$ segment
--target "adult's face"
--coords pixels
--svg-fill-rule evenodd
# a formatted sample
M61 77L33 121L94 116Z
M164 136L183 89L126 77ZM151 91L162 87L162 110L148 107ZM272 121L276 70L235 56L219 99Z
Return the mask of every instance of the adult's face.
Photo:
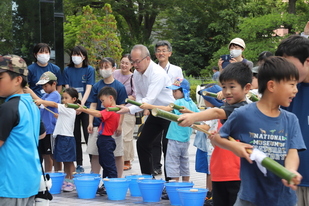
M167 62L172 53L172 52L169 51L167 46L165 44L164 46L160 46L156 48L155 55L159 62Z
M143 74L146 70L149 65L150 61L150 57L145 54L142 54L141 50L135 49L136 50L132 50L130 55L131 57L131 62L135 69L139 72Z

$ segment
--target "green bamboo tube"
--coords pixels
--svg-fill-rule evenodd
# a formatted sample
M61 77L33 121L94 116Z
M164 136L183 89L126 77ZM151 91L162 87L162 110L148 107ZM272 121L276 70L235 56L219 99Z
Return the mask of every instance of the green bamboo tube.
M124 101L127 103L129 103L137 106L141 106L143 104L138 102L137 102L128 98Z
M184 107L182 106L177 105L173 103L170 103L169 106L172 107L172 108L177 110L184 109Z
M106 110L109 111L119 111L121 109L118 107L107 107Z
M250 92L247 94L248 99L252 101L253 102L259 101L259 100L258 96Z
M286 180L287 180L290 184L291 180L297 175L292 172L288 170L283 166L277 162L272 159L268 157L266 157L262 160L261 164L270 171L272 172L279 177Z
M158 117L171 121L178 122L178 123L180 122L176 120L181 116L165 111L157 108L153 108L155 109L152 109L152 115L156 117Z
M204 91L202 93L203 96L208 96L212 97L217 98L217 94L215 93Z
M80 106L76 104L68 103L67 104L66 102L65 107L69 108L78 109ZM86 106L83 106L83 108L88 109Z

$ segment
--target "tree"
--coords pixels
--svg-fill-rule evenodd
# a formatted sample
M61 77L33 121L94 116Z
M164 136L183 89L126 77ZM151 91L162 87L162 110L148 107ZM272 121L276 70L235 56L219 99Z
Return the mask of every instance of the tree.
M0 35L0 54L4 55L7 54L12 53L13 49L12 27L12 4L11 0L3 0L0 5L0 29L1 27Z
M112 7L117 21L117 25L119 30L123 47L126 52L130 51L133 45L138 43L147 45L151 43L151 36L153 29L154 24L159 13L173 6L176 0L168 0L170 1L162 0L104 0L100 1L96 0L75 0L73 4L71 0L64 0L65 4L64 6L66 14L76 14L80 11L82 7L88 5L92 8L101 8L105 3L109 3Z
M101 16L97 17L93 12L93 10L90 6L86 6L83 8L82 15L76 15L68 16L66 21L64 25L65 37L65 49L69 50L70 49L77 45L82 45L87 49L89 60L91 65L97 65L97 61L105 57L112 57L117 62L120 60L122 52L120 41L118 37L117 28L115 18L112 14L111 6L109 4L105 4L101 11Z

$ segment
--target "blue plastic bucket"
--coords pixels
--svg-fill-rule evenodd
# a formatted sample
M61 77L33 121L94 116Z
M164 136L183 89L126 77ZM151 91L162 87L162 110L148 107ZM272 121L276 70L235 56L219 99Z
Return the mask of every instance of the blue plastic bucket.
M129 186L129 188L131 196L142 196L142 195L137 182L138 179L151 179L153 178L152 175L130 175L125 177L126 178L131 180Z
M109 200L124 200L129 187L130 180L126 178L104 178L103 180Z
M52 187L50 189L50 193L53 194L57 194L61 193L61 189L63 184L64 179L66 175L66 173L47 173L45 174L49 174L51 178L52 183Z
M95 198L96 194L100 181L101 178L100 177L90 176L81 176L79 177L73 178L74 184L75 184L78 196L81 199L91 199Z
M161 197L165 181L161 179L160 180L156 179L140 179L142 180L137 180L142 196L144 202L159 202Z
M100 174L92 173L77 173L73 175L74 178L86 176L95 177L100 177Z
M181 205L181 203L177 190L179 188L192 188L194 184L191 182L168 182L170 183L165 183L165 186L170 202L171 205Z
M191 205L198 206L203 206L204 204L205 197L208 190L203 188L178 188L177 191L179 195L181 201L181 205L184 206L193 206Z

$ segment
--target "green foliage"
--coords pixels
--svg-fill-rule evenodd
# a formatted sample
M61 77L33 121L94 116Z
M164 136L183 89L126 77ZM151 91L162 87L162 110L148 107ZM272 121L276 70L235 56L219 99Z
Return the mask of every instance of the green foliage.
M109 4L105 4L103 8L101 9L100 16L94 14L93 10L90 6L86 6L83 8L82 15L76 15L68 16L66 21L64 25L65 39L65 49L67 50L72 49L75 45L80 45L84 46L87 50L90 64L94 66L97 65L97 62L104 57L112 57L117 62L119 62L123 50L122 50L120 42L117 31L117 27L115 18L112 14L111 6Z
M0 29L1 27L0 34L0 54L4 55L7 54L12 53L13 49L12 21L12 4L11 0L2 0L0 6Z

